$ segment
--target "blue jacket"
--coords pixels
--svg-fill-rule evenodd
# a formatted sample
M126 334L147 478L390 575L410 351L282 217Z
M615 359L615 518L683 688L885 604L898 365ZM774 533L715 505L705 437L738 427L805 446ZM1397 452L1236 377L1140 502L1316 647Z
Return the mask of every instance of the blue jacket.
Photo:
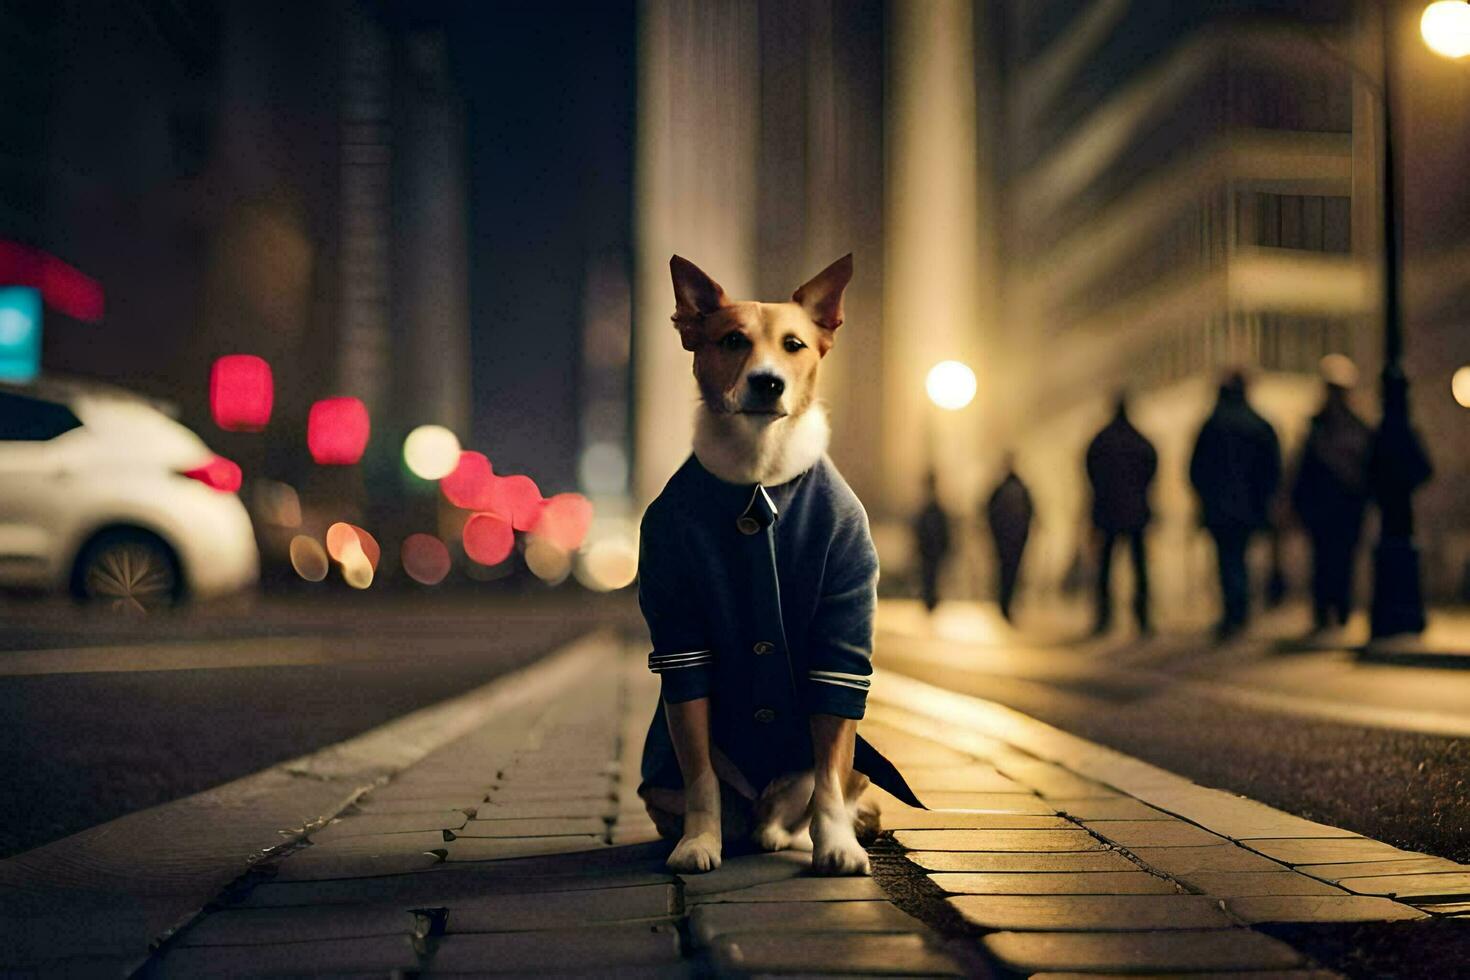
M648 509L642 521L638 595L653 643L648 666L661 677L663 695L650 727L643 758L642 777L650 785L679 788L682 784L662 706L710 696L712 740L758 791L781 773L812 766L808 715L820 713L860 720L864 713L870 678L878 561L863 506L827 457L781 486L735 485L714 477L691 455ZM913 798L891 765L860 738L854 766L903 799Z

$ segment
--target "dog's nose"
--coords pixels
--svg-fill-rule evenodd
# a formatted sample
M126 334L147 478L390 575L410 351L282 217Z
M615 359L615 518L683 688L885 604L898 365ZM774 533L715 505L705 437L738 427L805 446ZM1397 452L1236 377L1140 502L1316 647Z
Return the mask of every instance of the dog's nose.
M784 391L785 383L783 379L773 374L753 374L747 380L752 393L765 399L772 400L780 397Z

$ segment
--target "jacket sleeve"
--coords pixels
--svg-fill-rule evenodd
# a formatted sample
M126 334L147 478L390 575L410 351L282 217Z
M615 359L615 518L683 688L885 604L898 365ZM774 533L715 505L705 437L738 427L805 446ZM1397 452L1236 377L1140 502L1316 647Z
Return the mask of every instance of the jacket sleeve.
M690 579L681 572L686 560L682 542L650 513L643 522L640 535L639 570L639 603L650 633L653 648L648 657L649 670L661 676L663 700L674 703L693 700L710 695L713 667L713 653L704 620L696 603L689 601L687 590Z
M859 507L854 513L845 514L838 525L824 570L822 587L808 639L808 674L805 687L805 700L808 713L859 719L864 715L870 683L878 562L865 515Z

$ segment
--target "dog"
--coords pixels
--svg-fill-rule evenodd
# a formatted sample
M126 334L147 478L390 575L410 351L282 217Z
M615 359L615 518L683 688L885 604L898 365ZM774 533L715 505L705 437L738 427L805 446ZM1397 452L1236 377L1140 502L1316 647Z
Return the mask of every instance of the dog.
M858 836L877 834L878 809L861 798L870 779L907 802L920 805L894 767L855 733L868 692L878 563L863 507L826 455L830 424L816 391L819 368L843 322L843 295L854 271L849 253L797 289L789 302L731 301L713 278L677 254L670 261L676 308L673 320L685 349L691 352L699 396L692 454L645 513L642 524L638 594L653 644L648 666L662 677L663 692L646 740L640 794L660 835L676 842L666 864L677 873L705 872L719 867L725 844L747 839L763 850L810 849L817 874L867 875L870 863Z

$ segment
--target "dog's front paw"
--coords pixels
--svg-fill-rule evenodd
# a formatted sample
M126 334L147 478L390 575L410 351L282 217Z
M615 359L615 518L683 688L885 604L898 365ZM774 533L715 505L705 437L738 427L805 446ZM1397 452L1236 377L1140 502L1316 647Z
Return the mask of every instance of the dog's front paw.
M792 836L785 828L775 823L769 823L758 828L752 838L757 847L768 852L774 852L787 849L791 845Z
M834 876L866 875L870 873L868 854L855 837L852 817L844 806L832 808L814 806L811 830L813 845L812 868L817 875Z
M677 873L704 873L718 868L721 863L721 842L719 837L703 833L683 837L676 846L665 863L668 868Z

